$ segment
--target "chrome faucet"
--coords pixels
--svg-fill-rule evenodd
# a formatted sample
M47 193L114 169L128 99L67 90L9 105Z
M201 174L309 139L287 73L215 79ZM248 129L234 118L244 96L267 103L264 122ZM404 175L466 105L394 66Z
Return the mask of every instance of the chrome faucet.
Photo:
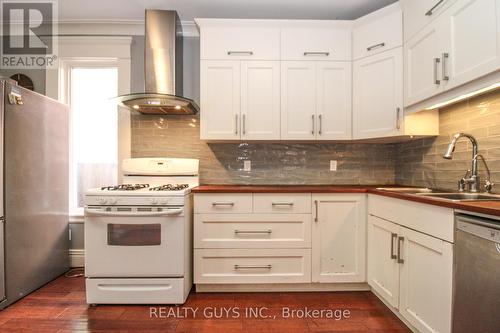
M453 154L457 142L460 138L465 137L471 141L472 145L472 164L471 169L466 171L466 173L463 178L459 180L458 185L458 190L461 192L466 190L466 188L468 192L473 192L475 193L480 192L480 178L478 174L478 168L477 164L478 158L481 158L486 168L488 176L485 187L486 192L490 192L494 184L491 182L489 169L483 156L478 154L478 144L476 139L472 135L464 133L458 133L453 136L453 138L442 157L448 159L452 159Z

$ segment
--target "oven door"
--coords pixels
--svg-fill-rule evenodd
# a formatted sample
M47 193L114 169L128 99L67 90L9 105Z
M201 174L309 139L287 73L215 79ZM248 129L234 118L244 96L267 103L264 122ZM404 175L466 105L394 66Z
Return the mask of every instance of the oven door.
M182 277L184 273L184 248L185 244L184 227L185 227L183 207L112 207L90 206L85 209L85 276L93 277Z

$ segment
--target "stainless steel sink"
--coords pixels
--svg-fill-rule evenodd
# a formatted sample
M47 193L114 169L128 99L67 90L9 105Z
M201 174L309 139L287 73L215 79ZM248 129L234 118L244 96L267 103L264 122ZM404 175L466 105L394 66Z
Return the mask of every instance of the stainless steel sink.
M404 193L412 194L419 193L431 193L435 191L429 188L402 187L378 187L377 190L389 191L393 192Z
M461 193L454 192L456 193L415 193L417 195L452 201L500 201L500 195L476 193Z

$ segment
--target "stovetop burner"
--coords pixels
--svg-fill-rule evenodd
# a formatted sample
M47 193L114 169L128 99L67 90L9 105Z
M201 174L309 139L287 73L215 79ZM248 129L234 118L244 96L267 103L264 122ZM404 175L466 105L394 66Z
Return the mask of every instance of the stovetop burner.
M150 188L148 189L151 191L177 191L185 189L189 187L189 185L187 184L165 184L167 185L162 185Z
M111 186L107 186L101 187L101 190L106 191L104 190L111 191L120 191L118 190L132 191L141 189L145 188L149 188L149 184L121 184L119 185Z

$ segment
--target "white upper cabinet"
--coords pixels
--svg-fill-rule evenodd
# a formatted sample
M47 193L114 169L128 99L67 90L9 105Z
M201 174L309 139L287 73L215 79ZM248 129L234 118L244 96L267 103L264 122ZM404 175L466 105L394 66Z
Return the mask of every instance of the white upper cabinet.
M444 89L450 89L485 75L500 68L500 0L459 0L450 7L442 25L448 38L442 48L442 70L441 77L444 82Z
M312 282L366 282L366 196L357 194L317 194L312 197L313 202L312 251Z
M251 20L228 20L196 19L196 22L200 28L200 59L223 60L280 60L280 28L271 26L262 23L267 21Z
M353 30L353 59L356 60L368 56L380 53L402 45L403 41L402 22L402 12L399 3L385 7L375 12L361 18L355 21L355 26Z
M251 140L276 140L280 139L280 61L241 61L241 138Z
M285 61L281 62L282 73L281 96L281 139L288 140L339 140L351 138L351 64L346 62L316 61Z
M316 128L316 65L314 61L282 61L281 67L281 139L288 140L311 140L315 138Z
M351 61L351 22L347 21L318 21L309 23L298 23L293 26L286 26L281 29L281 60L323 60L346 61Z
M457 0L399 0L404 13L404 40L406 41L414 36L418 32L437 18L448 7Z
M201 99L202 109L200 113L201 126L200 137L207 140L237 140L241 139L256 140L276 140L280 138L280 70L279 61L239 61L217 60L201 60Z
M353 116L353 139L360 139L400 135L404 133L403 96L402 86L403 80L402 65L402 50L400 46L398 48L355 61L353 73L354 81Z
M350 62L331 62L316 62L316 110L317 114L316 135L316 140L344 140L351 139L351 122L352 106L351 99L352 83L351 81L352 71Z
M437 7L426 16L435 17L419 27L405 43L405 92L404 97L406 106L416 107L413 105L447 91L447 100L454 97L452 89L470 83L475 80L500 69L500 0L448 0L436 2ZM403 2L405 25L405 32L419 14L412 8L428 1L408 0ZM456 96L469 92L466 90L455 94Z
M201 60L200 77L201 86L200 95L202 108L200 114L200 135L201 139L213 139L234 140L240 138L240 101L241 97L240 80L240 61L215 61Z
M413 104L439 93L443 90L441 83L441 51L446 42L446 35L444 29L440 26L432 24L421 31L410 40L406 42L404 47L405 57L405 68L404 72L405 82L405 92L404 96L405 106Z

